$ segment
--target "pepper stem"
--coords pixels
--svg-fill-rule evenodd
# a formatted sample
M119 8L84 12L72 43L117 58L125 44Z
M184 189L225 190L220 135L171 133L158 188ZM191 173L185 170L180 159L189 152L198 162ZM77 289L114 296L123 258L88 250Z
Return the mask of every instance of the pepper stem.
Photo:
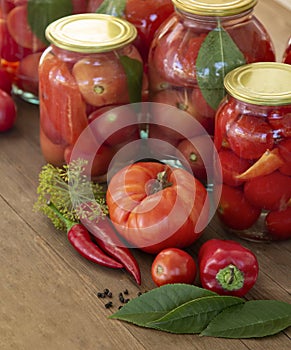
M227 290L228 291L238 290L242 288L244 284L244 276L242 272L234 265L230 264L224 268L219 270L216 276L216 279L223 289Z

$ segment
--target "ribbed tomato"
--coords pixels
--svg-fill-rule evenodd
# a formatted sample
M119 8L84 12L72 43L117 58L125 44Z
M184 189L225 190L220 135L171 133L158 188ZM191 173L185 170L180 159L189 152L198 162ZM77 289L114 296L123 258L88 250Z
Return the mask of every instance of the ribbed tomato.
M171 247L182 248L188 246L200 237L208 221L209 210L207 193L205 187L186 170L179 168L172 168L164 164L153 162L140 162L124 167L114 175L109 183L106 197L111 220L119 232L131 245L149 253L158 253L163 249Z

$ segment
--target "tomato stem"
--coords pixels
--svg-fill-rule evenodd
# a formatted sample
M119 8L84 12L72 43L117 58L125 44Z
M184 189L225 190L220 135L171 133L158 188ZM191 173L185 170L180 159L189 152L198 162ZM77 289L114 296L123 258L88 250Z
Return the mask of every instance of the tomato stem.
M168 182L168 173L169 169L165 169L164 171L158 173L157 176L157 177L151 186L150 190L150 194L153 194L158 192L168 187L172 186L172 182Z
M230 264L224 268L219 270L216 276L216 279L223 289L230 291L237 290L241 289L243 287L244 283L244 277L242 272L234 265Z

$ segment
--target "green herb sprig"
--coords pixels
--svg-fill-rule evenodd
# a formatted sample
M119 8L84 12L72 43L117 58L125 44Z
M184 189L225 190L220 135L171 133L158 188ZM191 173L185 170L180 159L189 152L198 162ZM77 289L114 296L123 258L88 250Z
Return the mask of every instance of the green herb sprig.
M85 214L88 218L88 212L86 209L86 203L90 202L90 214L94 219L104 216L108 213L108 209L105 200L106 189L102 185L90 181L85 173L85 169L86 161L81 159L77 159L62 167L56 167L50 164L45 164L39 174L39 184L37 190L38 198L34 206L34 209L43 213L50 219L55 227L64 231L65 227L64 221L59 218L47 203L52 202L57 209L66 219L74 222L80 220Z

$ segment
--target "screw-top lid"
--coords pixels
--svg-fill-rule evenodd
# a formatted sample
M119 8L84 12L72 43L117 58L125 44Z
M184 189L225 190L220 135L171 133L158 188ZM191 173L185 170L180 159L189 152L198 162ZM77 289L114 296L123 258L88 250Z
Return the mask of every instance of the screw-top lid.
M260 62L241 66L233 70L226 75L224 81L224 86L229 94L238 100L252 104L271 106L291 104L291 65L274 62Z
M71 51L86 53L93 53L109 51L126 45L132 42L137 37L137 31L134 25L123 19L108 15L91 13L93 14L80 14L63 17L51 23L47 28L45 34L50 43L58 47Z
M216 16L222 17L223 16L229 16L241 13L252 8L257 4L257 0L171 0L175 7L183 11L199 15L215 17Z

